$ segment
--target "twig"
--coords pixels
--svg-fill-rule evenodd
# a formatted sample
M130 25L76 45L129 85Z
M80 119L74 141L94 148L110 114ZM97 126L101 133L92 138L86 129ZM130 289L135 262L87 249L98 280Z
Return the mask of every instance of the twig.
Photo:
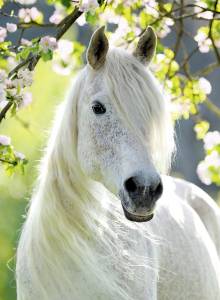
M46 28L53 27L57 27L57 25L50 23L38 23L33 21L28 23L22 22L17 24L18 29L19 28L23 28L27 29L33 27L31 26L42 27L44 28L45 26Z
M16 161L12 162L14 161L10 161L0 158L0 162L10 164L14 166L18 164L17 163Z
M16 50L19 46L25 31L25 28L22 28L19 36L16 44Z
M207 108L211 111L218 117L220 118L220 108L214 104L211 100L207 99L203 102L204 106L205 104Z
M184 60L182 64L181 63L180 68L184 68L184 67L189 61L196 52L198 51L199 47L198 45L196 48L194 48Z
M220 63L219 62L215 62L215 63L210 64L202 69L197 71L197 72L193 74L194 77L203 76L205 76L209 74L214 71L214 70L220 66Z
M20 18L16 15L11 15L7 13L3 12L0 8L0 15L1 15L5 17L10 17L11 18L12 17L17 19Z

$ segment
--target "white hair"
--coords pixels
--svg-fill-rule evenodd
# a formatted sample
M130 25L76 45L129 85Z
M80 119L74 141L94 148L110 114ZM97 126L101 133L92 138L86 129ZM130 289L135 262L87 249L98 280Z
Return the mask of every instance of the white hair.
M82 173L77 156L77 102L83 90L86 86L87 78L95 75L94 71L87 65L77 77L68 98L58 111L50 139L40 166L38 182L35 189L19 243L17 257L17 286L18 300L40 299L44 300L71 299L78 299L82 300L95 299L92 295L85 296L87 292L77 288L78 280L91 282L91 289L95 295L96 290L103 295L102 299L132 300L131 294L132 284L122 278L120 274L127 276L128 272L134 278L138 276L135 271L135 266L138 262L137 253L129 253L126 265L120 264L120 257L124 256L124 241L128 230L134 230L138 225L127 221L121 214L121 209L116 198L100 184L89 179ZM134 115L141 124L148 124L150 131L148 143L151 155L158 169L164 172L170 164L170 159L173 147L173 131L167 106L158 84L150 72L143 67L134 57L119 49L114 49L108 52L105 65L100 70L117 111L131 127L135 127ZM73 268L77 274L84 274L81 279L71 277ZM143 264L145 268L151 268L151 262L146 260ZM136 133L144 139L141 129ZM130 240L129 244L136 244L138 240Z

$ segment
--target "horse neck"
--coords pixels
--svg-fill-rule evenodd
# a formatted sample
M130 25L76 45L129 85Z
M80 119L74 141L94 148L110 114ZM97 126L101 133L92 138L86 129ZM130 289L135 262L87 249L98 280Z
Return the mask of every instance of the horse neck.
M122 238L126 229L120 224L121 215L116 216L117 210L109 217L110 209L101 207L97 198L92 193L92 188L87 187L92 183L79 172L73 179L68 171L60 156L58 165L55 154L46 159L47 163L43 165L42 171L46 171L44 176L40 180L37 192L33 198L26 228L27 232L26 236L30 242L29 247L24 238L23 243L24 247L28 250L27 254L31 267L31 271L35 270L33 276L36 286L36 290L43 290L46 295L45 299L50 299L51 295L62 294L65 299L72 299L72 294L75 299L91 299L83 289L78 289L78 285L84 282L80 280L79 274L82 275L86 283L90 288L106 299L113 299L115 294L119 300L131 300L127 293L128 287L121 276L130 271L127 262L123 265L120 263L123 259L123 253L124 241L116 234L117 230ZM131 255L130 264L134 266L135 260L135 256ZM99 260L103 257L107 256L108 260L103 260L101 266ZM117 218L114 229L112 222L113 218ZM102 282L101 286L97 283ZM111 260L112 264L107 261ZM111 265L114 266L112 270Z

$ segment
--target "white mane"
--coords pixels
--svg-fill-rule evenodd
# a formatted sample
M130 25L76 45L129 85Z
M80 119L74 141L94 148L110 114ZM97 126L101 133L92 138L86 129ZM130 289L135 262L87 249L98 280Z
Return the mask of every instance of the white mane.
M170 166L172 154L174 150L173 128L170 115L168 99L165 99L162 93L162 88L148 69L132 55L128 54L125 50L116 48L108 52L105 67L103 70L104 81L106 81L106 85L109 89L109 94L112 95L112 101L120 115L124 118L126 123L135 129L135 134L139 136L146 145L147 148L150 148L150 153L156 166L161 173L166 173ZM139 124L148 129L149 136L143 136L144 129L142 131Z
M77 103L89 81L94 75L94 71L87 65L78 76L68 97L57 114L47 148L39 170L39 179L32 198L30 208L18 248L19 257L25 256L26 265L17 263L17 273L26 272L26 279L21 288L18 275L18 299L23 300L29 289L29 294L35 299L51 300L51 290L54 296L53 300L60 299L68 293L72 299L85 299L80 298L81 291L78 286L79 281L78 277L74 282L70 281L72 269L84 270L85 278L80 279L91 283L91 290L95 293L96 289L103 293L103 299L130 300L129 283L116 276L118 270L123 270L123 274L131 274L133 282L135 275L135 264L140 260L135 253L129 254L126 266L120 263L120 257L124 256L124 242L123 238L126 234L126 229L134 230L138 225L128 222L122 215L119 200L107 191L98 183L92 181L82 173L77 158ZM146 141L156 165L163 172L169 167L171 154L173 149L173 132L167 106L163 97L158 84L149 71L145 69L136 59L122 50L115 49L108 52L105 65L99 72L103 77L114 104L118 112L131 127L136 130L140 138L144 139L142 131L135 128L138 122L149 127L150 136ZM151 268L151 261L145 262L145 268ZM110 219L114 227L108 225ZM108 271L113 269L117 271L115 273ZM96 282L101 282L100 286L96 286ZM137 243L137 239L129 243ZM90 299L94 299L90 293Z

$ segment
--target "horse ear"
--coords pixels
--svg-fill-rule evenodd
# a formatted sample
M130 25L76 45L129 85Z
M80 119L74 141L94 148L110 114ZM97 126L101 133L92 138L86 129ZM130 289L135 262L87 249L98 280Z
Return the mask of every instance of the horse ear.
M109 47L108 39L107 38L104 32L105 28L105 26L102 26L94 32L90 41L89 46L87 52L87 60L91 67L96 70L98 69L104 64Z
M138 42L137 47L133 54L141 63L146 64L148 65L151 61L155 53L157 41L157 38L155 33L152 27L148 26L148 27L144 33L143 33Z

